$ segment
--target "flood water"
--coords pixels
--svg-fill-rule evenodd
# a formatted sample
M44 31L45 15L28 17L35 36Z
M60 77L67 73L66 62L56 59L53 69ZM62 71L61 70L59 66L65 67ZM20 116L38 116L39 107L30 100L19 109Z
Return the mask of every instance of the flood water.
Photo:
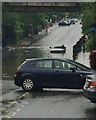
M11 49L7 50L9 49L3 49L2 58L2 76L3 80L14 80L14 76L16 73L16 71L20 64L26 60L26 59L33 58L49 58L47 57L56 58L64 58L73 59L72 56L72 49L68 49L66 53L64 54L60 54L62 53L56 54L50 53L50 50L48 46L33 46L31 47L22 47ZM81 54L80 52L76 58L78 58L74 61L77 61L87 66L91 66L89 64L89 54L91 53L88 53L84 52L86 53L81 52Z

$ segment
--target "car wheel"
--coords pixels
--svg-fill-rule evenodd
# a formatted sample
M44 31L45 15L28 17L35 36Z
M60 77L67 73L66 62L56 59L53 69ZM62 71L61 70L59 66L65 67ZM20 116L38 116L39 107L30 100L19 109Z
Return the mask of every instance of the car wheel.
M22 86L23 90L28 92L34 90L36 85L32 79L30 78L24 78L22 84Z

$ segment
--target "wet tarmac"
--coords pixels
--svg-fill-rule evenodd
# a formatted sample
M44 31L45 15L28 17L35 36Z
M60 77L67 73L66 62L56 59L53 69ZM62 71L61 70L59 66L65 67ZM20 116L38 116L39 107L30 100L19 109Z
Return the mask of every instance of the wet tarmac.
M18 98L13 100L7 101L6 100L4 105L8 108L4 111L3 112L3 117L6 118L75 118L85 118L88 120L90 120L90 118L95 120L96 118L96 106L95 104L90 102L83 96L83 92L82 90L78 90L74 89L73 90L63 89L44 89L43 91L39 92L29 92L25 93L21 90L20 89L16 91L15 90L15 94L22 94L21 97L16 97Z

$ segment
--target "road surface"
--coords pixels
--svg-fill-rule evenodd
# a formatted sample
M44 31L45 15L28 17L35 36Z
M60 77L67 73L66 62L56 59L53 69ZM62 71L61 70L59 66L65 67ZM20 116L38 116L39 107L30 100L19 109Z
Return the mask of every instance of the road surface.
M93 103L92 103L83 96L83 94L82 90L78 90L74 89L75 90L61 89L45 89L41 92L33 92L27 93L29 92L24 92L20 89L19 89L9 93L7 93L11 96L9 97L14 96L12 93L16 95L16 94L21 95L17 97L13 101L11 97L9 101L5 101L7 108L5 112L3 112L4 118L77 118L85 118L88 120L95 120L96 118L96 105ZM4 110L4 107L3 108Z
M3 118L85 118L88 120L90 120L90 118L95 120L96 118L96 105L93 103L92 103L83 96L83 91L81 90L76 90L56 89L45 89L41 92L30 92L30 93L22 91L22 89L15 86L13 82L14 81L7 82L9 81L4 81L3 83L3 96L2 94L3 99L3 103L2 110ZM65 54L52 54L49 52L48 52L47 56L45 53L43 57L47 57L48 54L50 54L49 56L54 57L68 58L72 59L73 51L73 45L75 45L77 41L78 41L82 34L81 33L81 26L78 22L77 24L69 26L63 27L55 26L56 29L55 29L42 39L34 44L32 47L43 48L44 53L45 51L45 49L49 51L50 49L49 50L50 45L52 47L56 45L60 45L64 44L67 47L66 52ZM85 63L88 64L88 60L88 55L85 54L83 54L83 59L79 59L79 61L81 60L82 62L82 64L85 58ZM9 85L10 89L11 90L4 90L6 87L7 89ZM84 55L85 55L87 56L86 58Z
M62 28L62 26L57 28L57 29L53 31L48 35L46 36L35 44L38 46L52 47L54 46L61 45L65 45L67 49L66 48L65 58L69 58L72 59L73 51L73 45L77 44L76 43L82 35L81 32L81 26L78 22L77 24L68 26L63 26Z

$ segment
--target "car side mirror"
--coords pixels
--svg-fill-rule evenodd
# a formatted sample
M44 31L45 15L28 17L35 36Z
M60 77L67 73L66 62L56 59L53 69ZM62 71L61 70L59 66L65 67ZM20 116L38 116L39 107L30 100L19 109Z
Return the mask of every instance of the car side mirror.
M75 72L77 70L75 69L77 68L73 67L69 69L73 71L71 72Z

